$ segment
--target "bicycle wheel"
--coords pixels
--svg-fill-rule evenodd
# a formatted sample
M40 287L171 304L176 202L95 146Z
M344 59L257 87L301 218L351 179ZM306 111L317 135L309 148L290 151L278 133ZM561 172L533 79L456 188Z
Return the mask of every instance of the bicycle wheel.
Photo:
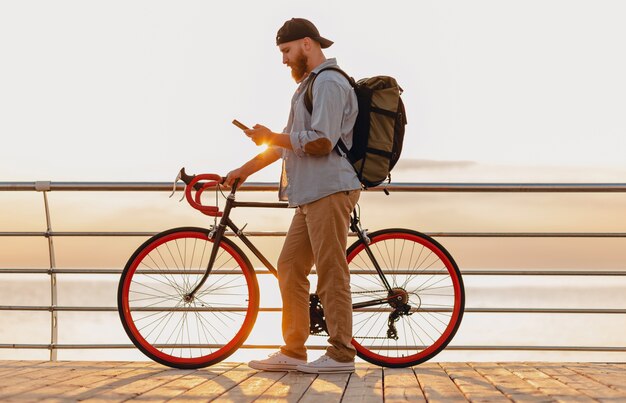
M464 287L459 269L450 254L434 239L415 231L403 229L386 229L369 234L371 252L383 271L392 291L388 291L375 269L371 259L367 254L364 243L359 240L348 249L347 256L351 273L351 285L354 308L353 319L353 343L360 358L377 365L391 367L404 367L419 364L433 357L446 347L455 334L461 322L464 308ZM387 299L383 304L360 307L369 301Z
M225 238L221 241L213 269L207 280L191 300L185 297L199 282L205 272L213 245L208 229L189 227L172 229L153 236L137 249L124 268L118 288L118 309L123 326L135 346L153 360L168 366L187 369L205 367L221 361L233 353L245 341L255 322L259 305L259 291L256 276L248 259L233 242Z

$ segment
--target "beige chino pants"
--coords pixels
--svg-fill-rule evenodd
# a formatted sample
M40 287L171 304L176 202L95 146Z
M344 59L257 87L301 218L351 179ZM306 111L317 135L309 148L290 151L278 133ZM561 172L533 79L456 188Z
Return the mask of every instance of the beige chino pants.
M352 305L349 270L346 258L346 249L350 215L359 198L360 190L336 193L297 208L288 232L277 264L278 276L283 306L282 313L282 329L285 345L280 348L282 353L293 358L307 360L307 352L305 343L309 335L309 284L308 275L315 264L318 278L317 293L324 309L329 336L328 341L330 345L325 353L334 360L342 362L353 361L357 352L351 344L352 334Z

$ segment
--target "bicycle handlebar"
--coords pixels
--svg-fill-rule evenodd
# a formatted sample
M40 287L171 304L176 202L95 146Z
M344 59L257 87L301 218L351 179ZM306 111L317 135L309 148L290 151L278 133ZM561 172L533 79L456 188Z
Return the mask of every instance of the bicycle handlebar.
M202 204L201 199L202 193L209 188L215 188L224 182L226 178L216 174L210 174L188 175L183 167L179 172L178 178L182 180L186 184L185 191L185 197L187 201L193 208L198 210L204 214L211 216L218 217L222 216L218 206L206 206ZM236 179L232 188L232 193L234 193L240 179ZM195 195L192 195L192 190L195 190Z

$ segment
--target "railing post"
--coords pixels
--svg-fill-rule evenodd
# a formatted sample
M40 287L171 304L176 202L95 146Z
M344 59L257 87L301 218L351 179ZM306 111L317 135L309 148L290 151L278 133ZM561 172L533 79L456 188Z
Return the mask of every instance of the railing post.
M39 181L35 183L35 190L43 192L43 194L47 228L46 231L46 237L48 240L49 254L50 268L48 272L50 276L51 302L50 306L51 318L51 332L50 355L50 361L57 361L57 353L56 346L58 342L58 321L56 308L57 304L57 292L55 267L56 268L54 245L53 238L51 235L52 229L49 205L47 196L47 192L50 191L50 181Z

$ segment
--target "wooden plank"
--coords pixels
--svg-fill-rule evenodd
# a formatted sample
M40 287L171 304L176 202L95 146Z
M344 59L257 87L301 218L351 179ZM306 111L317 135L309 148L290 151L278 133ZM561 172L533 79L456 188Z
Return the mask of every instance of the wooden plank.
M426 402L425 397L417 381L416 375L411 368L383 368L383 393L385 403L414 402Z
M65 367L71 368L72 372L58 371L57 374L46 378L53 381L38 387L34 387L19 395L21 399L26 399L35 398L36 400L58 396L75 389L81 385L80 379L89 378L92 374L123 365L121 362L104 362L100 363L88 362L75 362ZM56 368L62 368L60 365Z
M8 376L0 381L0 400L9 398L9 397L20 394L42 387L56 383L61 379L74 376L75 370L66 362L47 362L37 366L34 371L19 374L18 376Z
M233 368L234 364L221 364L212 365L210 369L203 369L195 370L181 377L172 380L158 387L140 395L129 401L154 402L161 402L168 401L205 382L209 379L217 377L222 373Z
M10 361L0 361L0 377L3 377L8 374L14 374L18 371L26 367L32 367L43 363L48 361L33 361L25 360L21 361L15 360Z
M262 402L266 403L279 402L298 402L310 386L312 382L316 379L317 375L303 373L296 371L292 371L276 382L261 395L255 402Z
M340 373L336 374L319 374L311 384L302 397L299 403L336 403L340 402L349 379L351 375L346 373Z
M585 375L604 385L624 393L626 392L626 371L616 366L604 365L598 364L594 365L584 364L573 364L566 367Z
M137 370L162 371L164 368L151 368L151 363L128 363L120 362L104 364L91 362L91 365L85 367L80 376L74 377L50 386L36 390L30 393L36 393L42 396L48 396L48 402L66 401L78 397L85 399L106 391L112 385L119 384L126 374L130 377L130 373L137 374Z
M179 378L195 370L185 370L162 367L164 369L160 370L147 367L146 371L152 371L146 376L141 376L129 382L126 382L122 385L111 387L83 401L88 402L100 402L123 401L129 400L171 381Z
M43 368L51 365L51 361L42 361L40 362L27 362L25 365L15 368L15 370L8 370L3 376L0 380L0 387L7 385L12 385L17 382L32 378L33 376L27 375L32 372L39 371Z
M223 394L216 398L213 402L251 402L258 398L277 381L286 376L287 372L278 372L262 371L256 373L252 376L244 380L240 383L231 388Z
M113 389L157 374L165 370L165 366L160 369L150 367L151 363L145 363L131 363L115 368L106 369L98 373L96 373L92 383L86 384L90 379L83 379L84 386L73 386L72 390L58 394L59 399L86 400L104 394ZM102 374L107 374L103 376L97 376Z
M516 402L551 402L554 400L543 394L535 387L517 376L502 366L495 363L471 363L470 365L498 389L508 398Z
M508 398L490 382L467 363L439 363L460 390L467 400L471 401L492 402L508 402L512 401Z
M206 381L175 397L172 401L208 401L214 399L223 394L245 380L258 372L250 368L246 364L241 364L236 367L224 372L208 377Z
M426 398L429 403L446 402L466 402L467 400L459 389L440 365L432 363L426 363L413 368L418 380L420 386L423 391Z
M626 401L626 394L611 388L585 375L572 370L563 366L563 364L554 364L542 363L536 365L537 369L565 384L573 388L582 394L600 401L619 401L620 398Z
M62 385L65 391L56 393L52 402L64 402L71 398L72 401L79 400L83 400L100 394L132 380L150 376L166 369L164 368L155 368L148 362L140 363L127 363L114 367L104 368L99 371L66 381Z
M349 378L342 400L348 402L383 402L383 389L382 368L371 366L373 365L357 363L356 370Z
M550 397L557 402L572 402L593 403L595 400L579 392L567 385L559 381L540 371L533 366L522 363L505 364L506 369L530 384L536 387L541 393Z

